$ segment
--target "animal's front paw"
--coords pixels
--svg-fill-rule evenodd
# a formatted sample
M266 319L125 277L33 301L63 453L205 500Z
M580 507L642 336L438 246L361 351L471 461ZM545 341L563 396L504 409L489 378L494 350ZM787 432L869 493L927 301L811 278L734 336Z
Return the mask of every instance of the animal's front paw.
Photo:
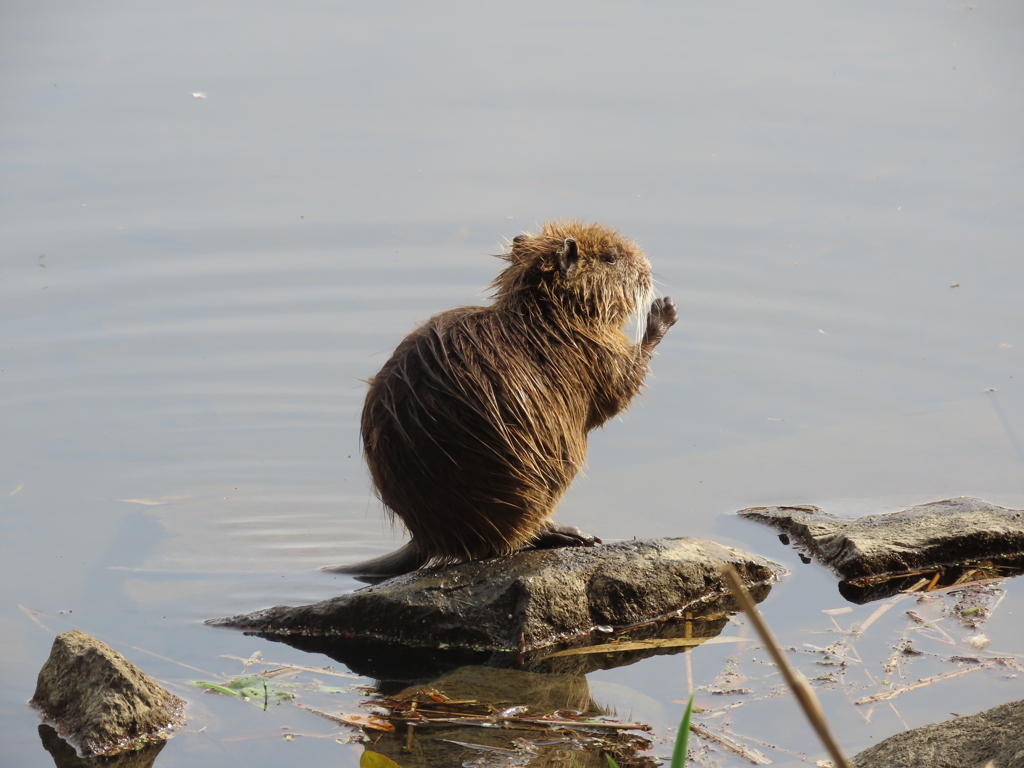
M655 299L652 303L647 318L647 326L645 336L646 340L656 342L662 338L670 327L678 321L678 314L675 302L669 297Z

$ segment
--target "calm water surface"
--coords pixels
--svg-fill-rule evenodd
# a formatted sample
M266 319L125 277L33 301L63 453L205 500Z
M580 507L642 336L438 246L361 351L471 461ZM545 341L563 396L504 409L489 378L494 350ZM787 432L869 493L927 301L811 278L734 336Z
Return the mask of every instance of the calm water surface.
M47 766L28 699L54 633L76 627L104 639L189 700L195 733L179 734L158 757L157 765L276 765L282 759L356 766L361 748L333 741L347 733L290 706L263 711L192 692L187 680L242 671L234 656L320 666L329 660L200 624L206 618L333 596L356 585L313 569L388 551L399 539L382 521L360 460L357 427L364 386L404 334L437 311L485 300L502 242L548 218L573 216L617 225L649 252L662 294L676 298L682 317L660 348L643 400L592 438L589 464L558 515L608 539L673 535L713 536L787 563L794 571L762 607L787 646L827 645L839 637L826 610L845 607L831 575L801 563L768 532L730 516L742 506L808 502L841 514L863 514L964 494L1024 508L1024 259L1024 120L1024 10L1016 3L713 4L329 5L55 3L44 1L3 8L0 29L2 236L0 251L0 618L0 718L7 766ZM866 719L841 688L823 688L826 706L851 753L902 729L1024 698L1024 675L978 672L904 697ZM596 700L669 731L690 685L710 685L736 650L718 646L590 676ZM787 698L735 714L735 729L817 758L817 748ZM984 629L998 650L1024 655L1024 595L1016 583ZM902 606L879 619L860 651L878 667L907 621ZM839 616L842 628L867 619L877 605ZM282 740L280 726L326 738Z

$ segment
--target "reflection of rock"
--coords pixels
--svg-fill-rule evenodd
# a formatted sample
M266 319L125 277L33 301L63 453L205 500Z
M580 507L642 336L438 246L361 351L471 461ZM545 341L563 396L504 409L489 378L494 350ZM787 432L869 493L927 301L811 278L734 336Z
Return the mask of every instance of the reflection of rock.
M990 761L1001 768L1024 767L1024 701L1002 705L981 713L930 725L897 734L857 754L851 761L855 768L918 768L923 765L932 768L982 768Z
M559 710L573 710L586 715L606 714L592 700L586 678L578 675L561 675L541 674L517 670L467 666L454 670L430 682L428 687L440 690L451 699L484 702L499 710L515 706L526 706L532 714L550 713ZM391 698L412 699L425 686L412 686L402 690Z
M76 743L84 755L116 755L138 749L148 742L165 739L169 729L184 722L182 715L183 701L165 690L140 670L106 645L79 631L68 631L55 638L50 656L40 671L36 690L31 703L40 709L47 718L55 722L61 734Z
M920 589L922 581L926 582L927 590L956 586L966 589L972 582L987 581L995 577L1015 576L1024 573L1024 556L986 558L962 565L937 565L930 568L913 571L908 574L885 574L841 581L838 586L840 594L851 602L862 604L886 598L904 591Z
M1024 512L999 507L968 496L904 509L900 512L872 515L852 520L839 519L812 506L750 508L740 511L738 515L766 523L795 537L798 543L848 581L887 574L901 574L940 565L956 565L1002 557L1011 558L1004 565L1012 569L1024 550ZM891 594L873 582L846 584L849 599L861 602Z
M608 767L602 751L610 752L623 768L656 765L652 759L636 755L636 750L649 748L651 742L635 729L532 725L527 718L558 714L564 722L571 722L576 712L582 722L608 714L592 700L586 678L581 675L540 674L515 670L463 666L427 684L407 688L386 698L395 718L396 730L392 733L372 733L372 750L387 755L405 768L462 765L477 756L490 754L501 759L493 764L533 766L572 766L574 759L581 768ZM494 715L493 720L482 728L477 712ZM410 729L406 723L425 711L428 715ZM476 749L465 745L476 745L494 750ZM465 720L477 719L476 727Z
M151 768L165 743L162 739L142 749L113 756L95 757L80 757L74 747L62 738L54 728L42 723L39 727L39 735L44 748L49 752L54 762L55 768Z
M740 611L731 595L723 595L712 601L697 606L683 617L628 628L605 635L594 635L528 656L520 666L533 671L569 674L587 674L595 670L610 669L626 666L657 655L669 655L687 651L704 641L718 636L728 624L731 615ZM756 602L762 602L770 592L770 584L753 585L748 590ZM583 653L591 648L595 653Z
M409 648L443 649L465 653L524 654L585 637L595 631L678 618L684 610L719 597L725 590L719 573L723 563L730 562L748 583L763 583L778 575L768 561L713 542L691 539L620 542L598 547L523 552L510 557L418 571L311 606L274 608L209 623L246 629L336 656L343 646L363 645L367 649L382 642Z

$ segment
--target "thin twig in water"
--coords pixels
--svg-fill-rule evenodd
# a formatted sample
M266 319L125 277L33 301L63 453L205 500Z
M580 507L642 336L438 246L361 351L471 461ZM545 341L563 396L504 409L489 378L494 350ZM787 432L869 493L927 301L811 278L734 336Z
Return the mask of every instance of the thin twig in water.
M360 676L350 673L341 673L332 671L322 668L309 667L284 663L276 663L263 660L258 660L252 661L251 657L246 658L230 655L222 655L221 658L224 658L246 662L257 663L265 666L274 667L286 668L351 679L360 679Z
M19 604L18 607L26 616L28 618L38 626L47 632L51 632L50 628L44 625L38 617L45 614L29 609L24 606Z
M691 723L690 727L691 731L701 737L714 742L734 752L743 758L754 764L759 764L766 765L773 762L758 750L749 749L740 744L732 739L721 734L717 734L701 726Z
M895 715L899 720L903 726L906 731L912 730L911 728L904 719L899 711L893 702L887 702L890 707Z
M863 633L879 618L898 603L901 600L898 598L881 604L859 627L854 627L851 631L857 634Z
M853 703L858 705L892 698L902 693L919 688L924 687L943 680L948 679L981 669L988 668L994 665L994 662L987 662L978 665L964 668L954 672L937 675L929 678L923 679L913 684L905 686L864 698Z
M489 752L512 755L516 755L520 754L520 750L507 749L493 746L460 741L449 739L441 739L441 741L472 749Z

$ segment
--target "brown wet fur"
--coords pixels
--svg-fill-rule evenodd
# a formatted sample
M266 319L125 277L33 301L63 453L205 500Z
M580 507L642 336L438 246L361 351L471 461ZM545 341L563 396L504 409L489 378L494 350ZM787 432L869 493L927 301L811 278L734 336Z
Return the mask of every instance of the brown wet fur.
M364 450L375 488L387 511L402 520L413 540L402 550L379 560L385 565L341 567L346 572L407 571L428 563L453 563L509 554L525 547L593 544L598 539L550 522L556 507L585 461L588 433L627 407L642 385L655 347L676 319L675 305L667 297L649 304L652 293L649 261L637 245L607 226L570 221L547 222L539 233L517 236L503 258L508 264L493 282L493 305L485 307L463 307L438 314L407 337L370 383L360 424ZM635 343L622 330L630 315L647 313L642 338Z

